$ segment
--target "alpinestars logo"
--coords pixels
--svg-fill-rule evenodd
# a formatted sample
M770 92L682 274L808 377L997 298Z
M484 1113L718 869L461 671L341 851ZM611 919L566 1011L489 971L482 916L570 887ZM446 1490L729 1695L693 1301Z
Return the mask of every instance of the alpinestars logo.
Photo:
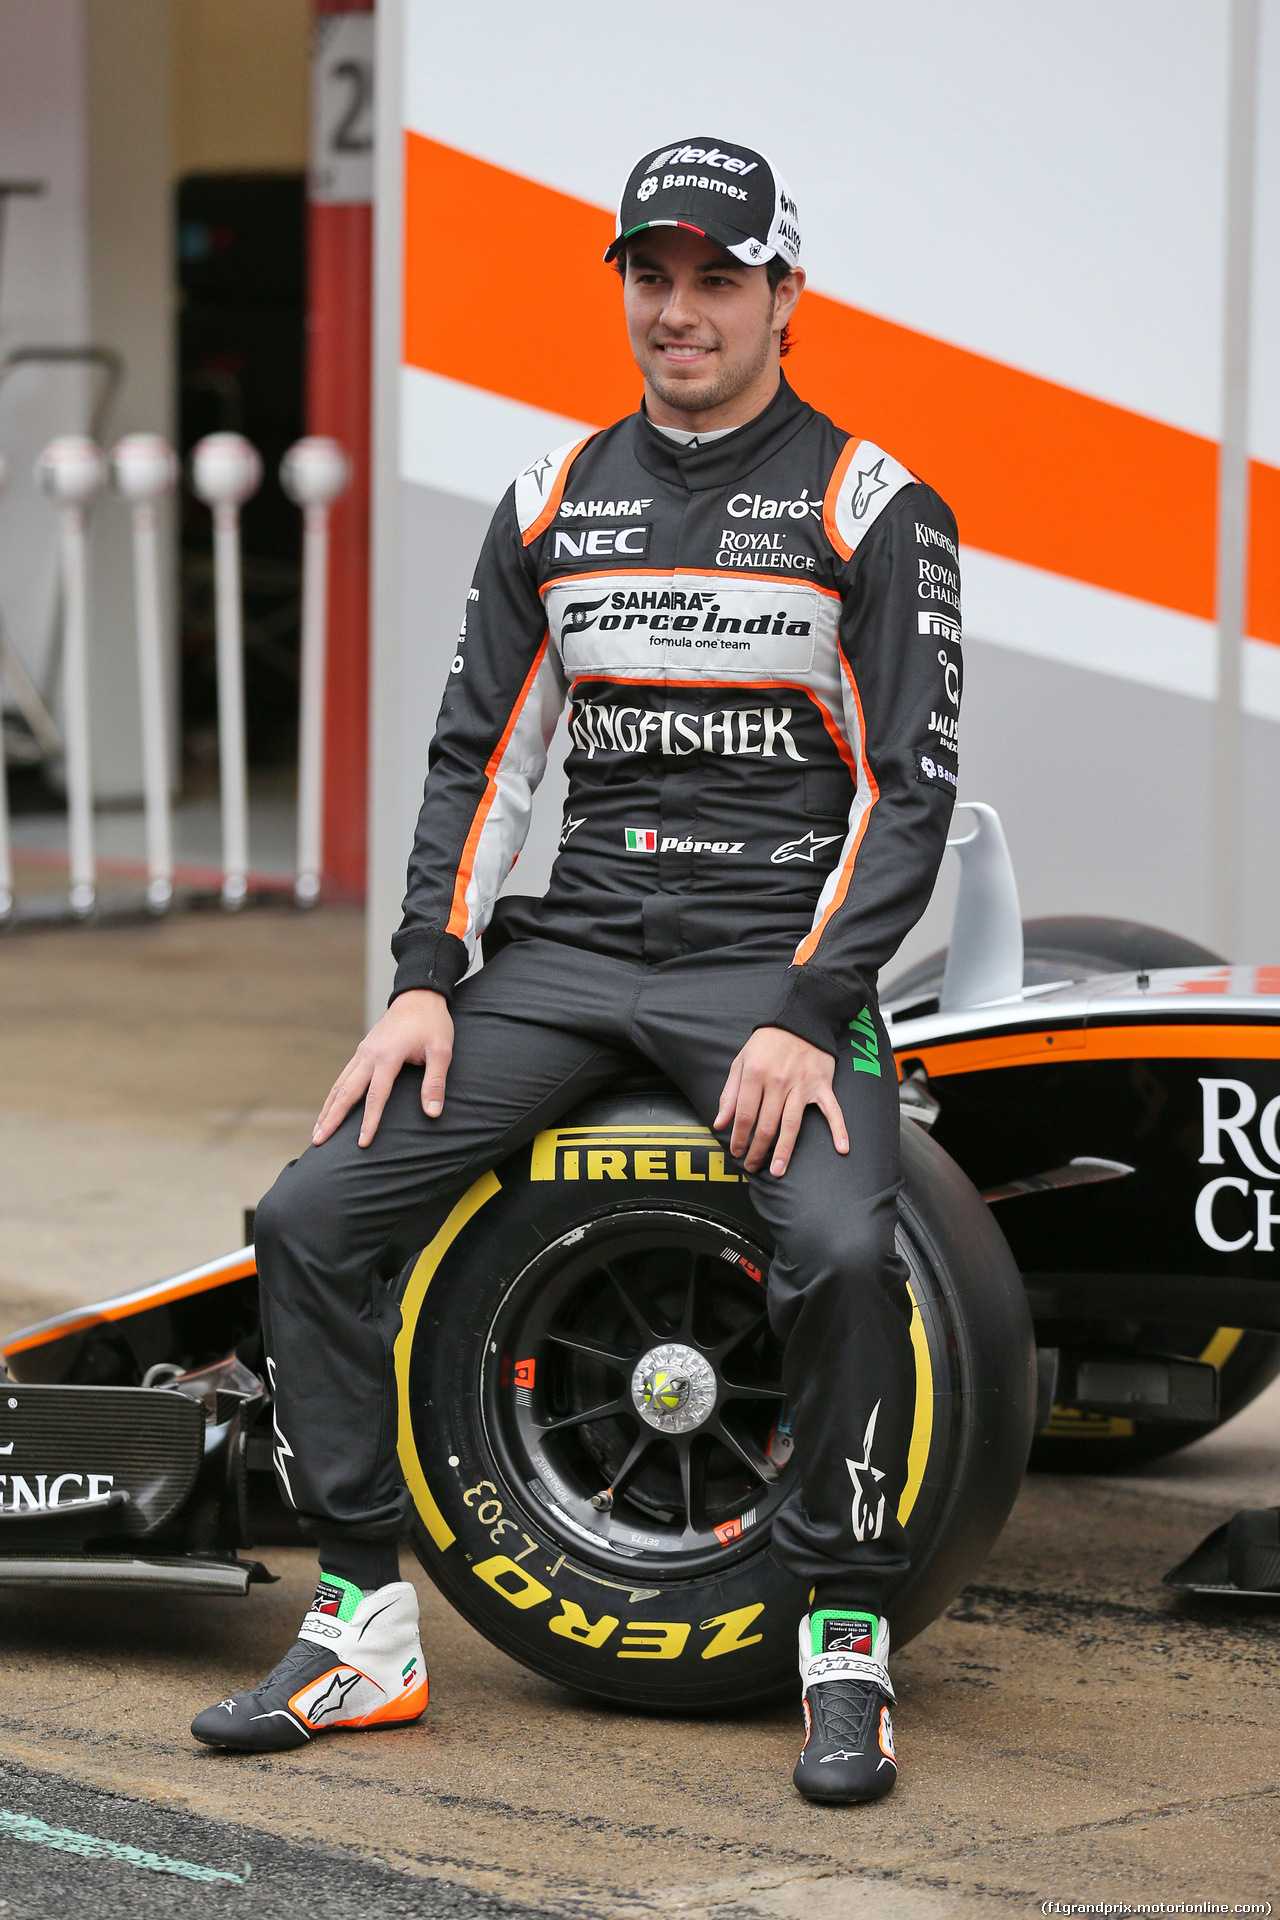
M558 844L559 848L563 849L575 831L585 823L585 817L574 817L570 815L565 818Z
M863 519L876 495L887 487L888 482L881 477L884 460L882 455L870 469L857 471L857 485L851 508L853 519L858 520Z
M854 1488L854 1497L851 1511L852 1527L855 1540L860 1543L869 1538L880 1539L884 1519L885 1495L881 1493L874 1509L871 1504L877 1484L885 1478L885 1472L871 1465L871 1454L881 1401L877 1401L869 1419L864 1435L862 1459L856 1462L846 1457L846 1463ZM869 1475L869 1483L864 1485L863 1475Z
M840 839L840 835L817 836L810 829L802 838L782 844L770 856L771 864L783 864L793 861L805 861L812 866L815 854L822 848Z
M296 1509L296 1500L293 1494L285 1460L294 1458L293 1450L282 1433L278 1420L276 1392L275 1360L268 1355L266 1364L273 1398L273 1429L278 1444L273 1453L273 1461L277 1474L291 1505Z
M339 1669L335 1671L329 1686L318 1698L309 1703L306 1709L306 1718L313 1726L340 1713L348 1698L364 1677L357 1669Z
M866 1617L855 1616L847 1619L834 1619L828 1618L823 1621L822 1653L842 1653L863 1655L870 1658L874 1653L872 1624Z
M524 477L530 477L536 482L539 493L543 492L546 475L551 470L552 462L549 455L545 455L526 469Z

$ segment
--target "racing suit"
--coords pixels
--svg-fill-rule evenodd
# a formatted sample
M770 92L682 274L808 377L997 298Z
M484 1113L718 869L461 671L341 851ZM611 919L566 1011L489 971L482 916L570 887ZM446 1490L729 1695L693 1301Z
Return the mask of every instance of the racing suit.
M674 444L641 412L533 463L498 507L477 566L434 740L408 876L394 993L429 987L453 998L457 1041L441 1118L422 1116L419 1069L402 1072L372 1145L356 1148L360 1112L283 1174L257 1215L265 1334L277 1399L282 1485L312 1528L385 1539L403 1530L408 1503L395 1461L394 1276L443 1202L642 1053L680 1086L709 1125L731 1060L757 1026L783 1027L832 1054L852 1151L836 1156L824 1117L809 1108L788 1173L750 1175L753 1201L775 1235L769 1315L781 1340L801 1488L774 1522L775 1552L800 1577L862 1604L880 1605L908 1564L897 1513L913 1410L909 1295L893 1239L899 1178L897 1084L876 1003L877 974L930 899L954 802L961 671L957 528L944 502L883 450L838 429L783 382L770 405L750 423L702 445ZM497 896L525 839L533 797L566 700L571 747L560 850L544 897ZM483 935L485 967L464 981Z

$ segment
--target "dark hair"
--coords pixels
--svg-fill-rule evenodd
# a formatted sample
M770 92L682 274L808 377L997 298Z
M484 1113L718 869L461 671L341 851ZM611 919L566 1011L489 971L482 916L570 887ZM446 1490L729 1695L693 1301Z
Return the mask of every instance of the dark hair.
M764 265L771 294L775 294L781 282L793 269L782 255L776 254ZM624 242L617 252L612 263L619 276L625 280L627 261L627 246ZM782 330L779 349L780 358L785 357L791 351L793 343L790 337L790 322ZM742 264L735 261L735 265Z

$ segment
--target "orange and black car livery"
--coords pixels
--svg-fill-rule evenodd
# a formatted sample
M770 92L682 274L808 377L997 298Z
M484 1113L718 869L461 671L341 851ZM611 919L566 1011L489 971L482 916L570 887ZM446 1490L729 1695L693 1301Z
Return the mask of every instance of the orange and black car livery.
M490 946L527 933L645 963L730 945L786 966L774 1021L827 1048L873 993L876 973L928 902L955 798L961 680L959 562L955 521L940 497L876 445L844 432L796 396L784 380L772 404L750 424L700 444L676 444L640 413L538 460L520 475L497 510L474 576L434 739L396 950L396 988L453 988L488 929ZM569 791L557 859L545 899L496 899L526 835L533 793L567 702Z

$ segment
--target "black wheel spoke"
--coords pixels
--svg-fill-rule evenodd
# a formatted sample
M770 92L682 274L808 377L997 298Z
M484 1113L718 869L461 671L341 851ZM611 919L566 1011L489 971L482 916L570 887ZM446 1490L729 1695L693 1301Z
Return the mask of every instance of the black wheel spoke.
M726 1229L663 1209L638 1207L590 1224L587 1245L548 1249L505 1296L490 1337L495 1355L537 1354L538 1390L514 1392L513 1366L484 1369L482 1391L500 1463L512 1487L543 1481L557 1493L536 1516L566 1553L583 1556L617 1578L617 1550L628 1554L628 1572L656 1587L661 1575L682 1577L759 1552L764 1530L795 1480L795 1464L769 1460L770 1438L787 1406L779 1342L770 1329L764 1287L754 1281L767 1257L748 1243L735 1244L726 1258ZM645 1405L638 1379L659 1347L665 1352ZM735 1532L730 1516L751 1508L752 1526Z
M754 1442L736 1434L720 1418L715 1418L710 1428L715 1434L748 1468L762 1483L770 1484L778 1478L778 1471Z
M719 1399L722 1403L730 1401L751 1400L785 1400L787 1396L785 1387L780 1383L757 1383L749 1385L738 1385L722 1380L719 1389Z
M675 1440L680 1470L682 1493L685 1510L686 1533L696 1533L705 1529L706 1446L701 1444L699 1435L683 1435Z
M639 1343L629 1353L620 1351L613 1345L567 1329L551 1328L544 1335L545 1339L553 1343L593 1357L624 1372L631 1371L643 1348Z
M628 1284L621 1279L612 1263L605 1261L602 1269L612 1284L633 1322L640 1332L645 1346L659 1345L667 1336L655 1328Z
M759 1333L767 1324L768 1318L767 1311L762 1309L752 1320L713 1346L704 1349L707 1357L718 1369L727 1356Z
M690 1258L688 1286L677 1336L686 1341L693 1341L699 1294L699 1263L697 1258Z
M619 1396L613 1400L584 1411L551 1420L539 1429L544 1437L556 1434L562 1431L614 1416L625 1412L635 1414L629 1397Z
M623 1492L643 1462L646 1455L660 1437L655 1430L642 1425L636 1440L622 1465L613 1476L609 1490L616 1497Z

